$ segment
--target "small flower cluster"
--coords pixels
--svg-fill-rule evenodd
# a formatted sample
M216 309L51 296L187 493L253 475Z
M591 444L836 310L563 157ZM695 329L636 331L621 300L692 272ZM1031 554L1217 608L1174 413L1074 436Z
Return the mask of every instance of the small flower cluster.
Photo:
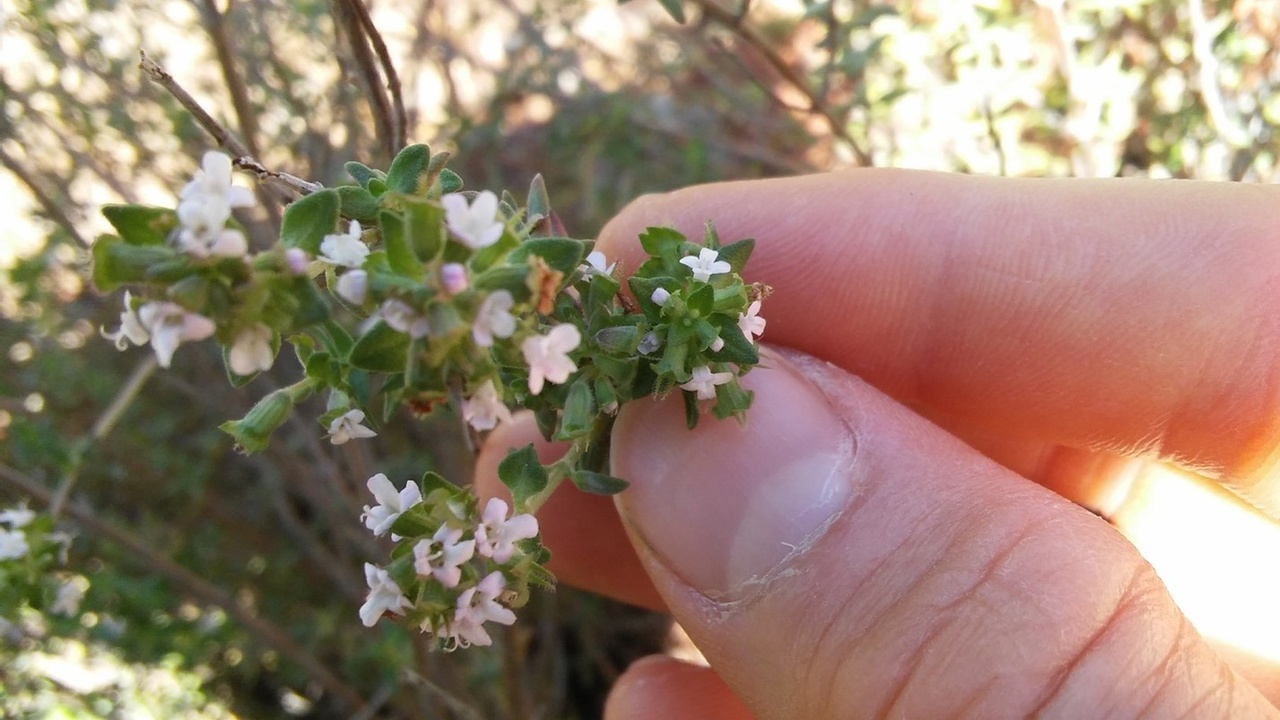
M54 531L52 517L38 514L22 504L0 510L0 619L12 619L19 607L28 606L56 615L75 616L89 583L84 577L54 570L55 566L65 564L71 539L66 533Z
M429 478L436 490L424 500L420 485L410 482L399 491L383 473L369 478L368 487L378 504L364 507L363 521L376 537L389 534L398 546L387 569L366 562L364 569L369 592L360 612L361 621L370 628L385 614L401 617L424 632L432 634L446 650L493 643L484 625L488 621L510 626L516 618L512 608L524 604L529 586L547 576L539 565L538 522L531 514L510 515L507 502L492 497L477 516L475 503L465 493L446 485L440 477Z
M360 615L367 625L388 611L437 636L446 648L489 643L485 623L509 624L531 585L546 583L533 513L564 479L589 492L616 493L627 486L608 469L608 437L620 406L639 398L681 391L690 427L705 413L742 419L752 399L738 379L759 362L757 340L766 323L759 313L767 287L746 284L740 275L754 246L750 239L723 245L709 223L700 244L669 228L649 228L639 239L649 257L625 279L591 241L564 237L539 177L534 179L523 209L509 193L463 191L461 179L445 167L449 155L416 144L399 153L386 173L352 162L346 167L358 185L317 189L285 208L279 244L252 255L231 211L253 206L253 193L232 184L230 159L212 152L180 194L177 210L120 205L103 210L120 235L102 237L94 246L94 279L102 289L127 286L118 330L102 333L120 348L149 343L166 368L180 344L213 336L221 343L230 381L239 386L272 367L282 341L292 344L305 377L262 398L244 418L222 425L243 452L260 452L301 401L327 391L326 411L317 419L334 446L374 436L402 405L419 414L447 406L471 434L490 432L520 408L532 411L545 437L569 443L565 457L544 467L529 447L513 452L499 465L499 476L511 491L514 507L493 499L481 509L473 496L442 480L397 490L381 475L369 481L379 504L366 508L365 524L397 543L390 565L365 567L370 594Z

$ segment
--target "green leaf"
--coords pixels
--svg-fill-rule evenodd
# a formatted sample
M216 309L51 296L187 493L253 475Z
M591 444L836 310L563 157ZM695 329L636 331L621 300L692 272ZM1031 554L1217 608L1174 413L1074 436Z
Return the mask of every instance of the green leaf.
M608 352L614 354L625 354L634 351L639 342L640 337L639 328L634 325L622 325L624 326L606 327L596 332L593 336L593 342Z
M538 255L552 268L568 276L582 263L589 249L588 242L569 238L533 238L521 244L510 256L512 262L524 263L528 255Z
M659 0L659 3L677 23L684 24L687 20L680 0Z
M348 218L355 219L364 224L370 224L377 221L379 208L378 199L366 189L359 186L346 185L336 188L340 198L341 215Z
M693 292L689 294L687 302L687 308L692 312L696 313L700 316L705 316L711 313L713 309L715 300L715 292L712 286L707 283L695 283L695 288Z
M672 228L660 227L649 227L639 237L642 247L650 256L660 259L669 272L678 264L681 256L680 248L686 240L685 236Z
M668 335L663 347L663 356L653 369L660 375L669 375L678 383L687 382L691 376L685 366L687 362L689 349L689 341L692 337L693 331L681 324L673 323L668 330Z
M388 188L385 176L372 178L369 182L367 188L375 197L380 197L387 192Z
M164 245L173 231L178 227L177 213L173 209L136 205L109 204L102 208L103 215L116 230L125 243L136 246L157 245Z
M426 471L423 476L420 482L422 493L424 497L428 495L435 490L440 489L445 489L451 493L457 493L458 487L448 481L438 473L431 471Z
M559 428L554 437L557 440L571 440L590 434L594 418L594 403L589 381L585 378L581 377L571 385L560 420Z
M440 171L438 182L440 187L440 191L442 195L461 191L464 186L462 178L452 170L446 168Z
M722 420L733 416L743 417L745 412L749 409L754 397L752 391L746 390L736 379L730 382L716 387L717 401L712 411L717 418Z
M393 272L420 281L424 278L424 270L410 245L402 216L398 213L384 210L380 212L378 221L389 266Z
M370 181L376 178L385 179L385 174L355 161L351 161L346 163L344 167L347 172L359 185L367 190L369 189Z
M529 268L525 266L500 265L488 269L473 278L473 287L489 291L503 289L511 293L515 302L525 302L531 294L527 284Z
M652 297L654 291L660 287L664 288L671 292L678 290L680 286L679 282L673 278L667 277L642 277L638 275L632 275L628 280L628 285L647 318L652 322L656 323L661 319L662 307L653 302Z
M626 489L629 485L627 481L613 476L587 470L577 470L570 475L570 479L577 488L582 491L595 494L612 495L619 493Z
M755 239L747 238L735 242L720 248L718 252L718 259L729 263L732 271L741 275L752 253L755 243Z
M287 332L295 332L319 323L327 322L332 316L332 307L329 299L309 277L294 277L272 294L270 304L276 305L276 309L289 313L287 318L282 324L268 323L278 327L285 327Z
M411 246L418 260L423 263L430 263L438 258L445 245L444 218L443 208L433 203L413 201L405 203L405 231Z
M724 345L719 352L714 354L714 358L719 361L736 363L741 366L753 366L758 364L760 360L757 347L754 343L748 340L734 321L719 315L710 321L717 326L719 337L724 341Z
M542 175L537 173L531 182L526 205L527 220L535 225L550 217L551 213L550 201Z
M425 174L431 158L430 149L426 144L414 144L406 147L399 152L393 160L386 175L386 182L387 190L407 194L413 194L418 190L419 180Z
M262 451L267 447L269 437L273 431L287 420L294 406L294 402L287 389L281 389L271 393L260 400L242 419L221 424L218 428L234 438L240 450L246 454L250 454Z
M325 236L334 232L339 219L341 199L337 191L330 188L313 193L298 200L287 206L283 216L280 241L286 247L294 247L302 249L312 255L317 255L321 244Z
M180 260L185 270L184 274L192 270L187 258L179 257L173 249L165 246L142 246L126 244L119 236L104 235L97 238L92 247L92 277L95 285L101 292L109 292L125 284L141 282L148 279L150 270L155 266L166 261Z
M397 373L405 369L406 357L410 342L409 336L399 332L379 321L359 338L352 348L348 361L352 366L372 372Z
M512 493L516 510L523 510L528 499L545 489L549 479L547 471L538 460L533 444L531 443L518 450L511 450L500 463L498 469L499 478Z

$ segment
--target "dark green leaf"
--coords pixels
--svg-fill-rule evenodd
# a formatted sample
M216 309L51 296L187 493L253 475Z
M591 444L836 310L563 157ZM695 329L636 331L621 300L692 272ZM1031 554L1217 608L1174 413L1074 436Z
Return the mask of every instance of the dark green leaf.
M681 255L680 248L686 240L685 236L672 228L660 227L650 227L638 237L643 249L651 256L662 260L668 271L672 270L678 264Z
M681 0L659 0L660 4L676 22L682 24L686 22L686 17L683 10Z
M729 263L732 271L739 274L743 272L753 250L755 243L754 239L746 238L729 244L720 248L718 252L718 259Z
M626 489L629 485L627 481L613 476L587 470L577 470L570 475L570 479L577 488L582 491L595 494L612 495L619 493Z
M379 227L383 240L383 245L390 269L397 274L408 277L420 282L424 276L424 270L410 245L402 216L398 213L384 210L379 215Z
M591 432L594 416L594 403L589 381L581 377L571 385L560 420L559 428L553 439L560 440L572 440L586 435Z
M367 190L369 187L370 181L376 178L385 178L385 174L381 172L368 167L358 162L351 161L346 163L344 167L347 172L359 185Z
M370 224L377 221L379 206L378 200L366 189L359 186L345 185L336 188L340 198L341 210L341 215L345 217L358 220L363 224Z
M416 144L403 148L393 160L386 176L386 186L389 191L407 194L412 194L417 191L420 179L425 173L431 159L429 146L422 144Z
M167 261L179 261L184 270L181 276L192 271L188 258L177 256L173 249L163 246L143 246L129 245L116 235L104 235L97 239L92 248L92 275L95 286L102 292L108 292L124 284L141 282L148 279L152 268Z
M512 493L516 510L523 510L528 499L545 489L549 478L546 470L538 459L532 443L518 450L511 450L500 463L498 469L499 478Z
M454 494L459 489L455 485L447 481L444 477L437 473L432 471L426 471L423 476L420 483L424 497L437 489L445 489Z
M339 218L341 200L337 190L325 189L311 194L296 201L286 207L282 222L280 242L286 247L294 247L302 249L312 255L316 255L325 236L334 232Z
M588 251L588 245L585 241L568 238L533 238L521 244L510 256L512 262L523 263L528 255L538 255L552 268L568 276L582 263Z
M596 332L593 337L594 342L609 353L618 354L624 354L634 351L639 342L639 328L633 325L623 325L625 326L606 327Z
M445 245L444 217L443 208L433 203L412 201L405 203L405 231L411 246L418 260L423 263L430 263L438 258Z
M440 171L438 180L441 194L447 194L461 191L464 186L462 178L452 170L446 168Z
M241 420L224 422L219 428L233 437L242 452L250 454L262 451L266 448L270 434L290 416L294 403L286 389L282 389L271 393L260 400Z
M395 373L404 371L410 340L407 335L399 332L379 321L357 340L350 353L349 362L355 367L372 372Z
M171 233L179 226L176 211L167 208L133 205L112 204L102 207L102 213L127 244L140 246L165 244Z

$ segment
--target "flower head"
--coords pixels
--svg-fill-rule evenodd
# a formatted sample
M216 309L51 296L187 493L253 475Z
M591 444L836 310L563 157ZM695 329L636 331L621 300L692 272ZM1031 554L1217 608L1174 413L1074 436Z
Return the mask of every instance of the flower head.
M756 300L751 303L746 312L739 316L738 325L744 335L749 340L753 340L762 334L766 326L766 320L758 315L761 305L761 300Z
M22 558L28 553L29 549L25 534L22 530L16 529L10 530L0 529L0 560L15 559Z
M124 351L131 343L138 346L148 343L150 337L149 332L142 324L137 312L132 306L132 297L130 292L126 290L123 303L124 309L120 315L120 326L115 332L109 333L103 328L99 330L103 337L113 342L118 350Z
M272 346L273 332L266 324L257 323L238 333L228 353L228 359L231 370L238 375L245 376L270 369L274 361L274 350Z
M8 524L11 528L15 529L24 527L34 520L36 513L28 508L25 501L13 508L10 508L0 512L0 523Z
M568 357L568 353L579 346L581 339L581 333L575 325L566 323L555 326L545 336L537 335L525 339L522 344L522 351L529 366L529 386L531 394L538 395L547 381L557 384L563 384L577 368L576 364Z
M195 174L192 180L180 191L180 201L216 197L224 199L229 208L251 207L256 203L251 189L232 185L232 165L231 158L220 152L210 150L203 155L201 168Z
M441 285L446 295L455 295L464 291L469 287L469 282L466 267L460 263L446 263L440 268Z
M376 432L362 424L366 414L358 409L352 409L332 421L329 426L329 432L330 442L334 445L341 445L353 439L361 439L377 436Z
M300 248L292 247L285 250L284 254L285 266L289 273L296 276L301 276L306 274L309 268L311 259L306 251Z
M476 544L475 540L461 541L463 530L442 525L429 540L420 540L414 545L415 569L420 576L432 576L446 588L452 588L458 585L461 578L461 570L459 566L472 558Z
M466 589L458 598L453 619L448 623L444 635L447 646L466 647L471 645L484 646L492 644L492 640L483 626L484 622L491 621L504 625L512 625L516 618L512 611L497 602L505 584L505 578L500 571L493 571L473 587Z
M733 377L733 373L727 372L711 372L708 366L697 366L692 371L692 376L691 380L680 385L682 389L696 393L699 400L705 400L714 399L716 395L715 387L729 382Z
M368 296L368 274L365 270L355 269L346 272L337 278L336 291L339 296L353 305L363 305Z
M475 531L477 550L482 556L491 558L495 562L500 564L508 562L515 553L515 541L536 537L538 533L538 521L532 514L519 514L507 519L508 507L504 500L494 497L487 502Z
M577 268L586 278L596 274L611 275L616 263L606 265L607 259L604 253L599 251L591 251L585 259L587 261Z
M652 302L661 307L665 305L670 298L671 294L669 291L661 287L657 287L652 293L650 298Z
M472 327L472 337L479 347L492 347L495 337L502 338L510 337L516 328L516 319L510 311L514 303L513 297L508 290L497 290L487 296L481 304Z
M151 302L140 307L137 313L139 323L149 335L151 344L161 367L168 368L176 350L182 342L203 340L213 334L215 327L213 320L192 312L172 302Z
M362 239L362 230L358 221L351 220L347 233L325 235L320 247L321 252L320 259L333 265L355 268L361 268L370 252L369 248Z
M385 474L379 473L368 479L367 486L378 502L375 506L364 506L362 518L365 524L377 537L387 533L401 514L422 501L421 490L415 482L408 482L404 488L398 491Z
M370 563L364 564L367 585L370 590L366 600L359 612L363 624L367 627L373 627L381 616L387 611L398 614L412 607L411 603L385 569L380 568Z
M441 203L445 211L446 224L455 237L471 249L479 249L493 244L501 238L505 226L498 218L498 197L488 190L478 193L469 206L465 196L460 193L451 193L442 197Z
M383 320L388 326L413 338L418 339L426 336L429 331L428 321L424 316L404 302L396 299L387 299L382 305L380 309Z
M680 259L680 263L692 269L694 279L703 282L708 282L711 276L730 272L731 267L728 262L718 260L718 251L705 247L700 249L698 257L688 256Z
M462 407L463 418L477 431L492 430L500 421L511 422L512 416L509 409L498 395L493 380L489 379L480 387L472 397L465 400Z
M225 228L233 208L254 206L254 194L247 188L232 185L232 164L229 157L219 152L209 151L203 156L201 168L181 191L177 213L181 229L178 236L178 247L195 256L202 258L213 256L240 257L248 251L248 244L240 230Z
M637 351L642 354L647 355L652 353L658 349L661 345L661 341L657 333L651 330L645 333L637 347Z

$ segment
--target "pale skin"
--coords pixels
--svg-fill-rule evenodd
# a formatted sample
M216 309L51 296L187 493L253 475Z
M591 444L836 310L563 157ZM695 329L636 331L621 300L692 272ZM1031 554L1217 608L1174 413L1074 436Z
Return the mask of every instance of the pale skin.
M746 278L774 287L760 314L768 320L764 341L830 362L833 368L794 354L767 354L752 413L787 412L793 395L773 390L776 377L801 377L856 440L856 461L843 471L856 499L749 597L719 590L715 553L664 554L666 536L704 531L699 509L664 506L646 454L654 437L713 449L737 432L701 426L693 436L661 435L667 425L680 426L678 404L638 403L622 412L615 440L614 471L634 483L617 501L559 490L538 514L555 572L566 582L673 614L703 650L714 670L659 657L635 664L618 680L607 707L607 718L990 717L1280 717L1280 666L1209 644L1191 627L1144 559L1111 527L1079 506L1113 519L1138 498L1128 484L1136 469L1158 463L1243 492L1271 513L1280 512L1280 195L1276 187L1180 182L995 179L888 170L867 170L799 178L713 185L637 200L606 227L596 247L624 270L641 262L636 234L647 225L673 225L695 239L709 217L726 241L751 236L759 241ZM536 437L531 421L501 424L482 452L477 479L483 493L499 492L494 470L505 449ZM685 477L686 483L720 484L714 468ZM558 449L546 444L538 452L548 461ZM1275 557L1255 571L1275 573Z

